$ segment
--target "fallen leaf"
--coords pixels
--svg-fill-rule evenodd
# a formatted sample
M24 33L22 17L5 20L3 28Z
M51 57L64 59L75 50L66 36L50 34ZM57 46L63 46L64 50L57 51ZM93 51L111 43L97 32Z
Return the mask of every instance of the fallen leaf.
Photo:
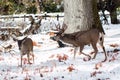
M110 62L116 60L115 56L111 56L113 57L108 61Z
M49 58L53 58L55 55L54 54L49 57Z
M70 73L71 72L76 69L74 67L72 63L67 69Z
M68 55L64 54L62 58L62 60L67 60L68 59Z
M91 77L95 77L97 72L95 71L91 73Z
M57 57L60 63L62 60L62 55L58 54Z
M110 47L118 47L120 45L116 44L110 44Z
M101 74L103 72L99 71L98 72L96 71L95 71L91 73L91 77L96 77L97 74Z
M100 69L98 68L102 67L102 63L100 62L96 64L95 65L95 69Z

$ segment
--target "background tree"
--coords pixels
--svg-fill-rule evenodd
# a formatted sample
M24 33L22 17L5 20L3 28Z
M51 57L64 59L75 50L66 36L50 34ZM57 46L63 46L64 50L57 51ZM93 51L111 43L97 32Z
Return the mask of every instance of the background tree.
M101 32L105 32L104 31L102 27L98 13L97 5L97 1L95 0L64 0L64 13L65 11L64 21L68 26L68 27L65 32L66 33L71 33L79 31L89 30L91 28L98 28Z
M52 0L40 0L42 1L43 11L46 12L50 13L51 12L63 12L63 7L61 3L62 0L59 1L55 0L56 1Z
M106 16L105 17L104 12L106 9L109 13L110 11L110 16L111 22L112 24L116 24L120 22L118 21L117 16L117 8L119 8L120 6L120 0L98 0L98 9L102 11L103 13L104 19Z
M36 14L37 13L41 13L41 11L44 12L60 12L64 10L62 5L61 2L63 0L0 0L0 14L4 15L15 14L25 13L32 14L30 13Z
M114 24L118 24L119 22L117 18L117 9L120 5L120 0L105 0L107 4L106 7L106 8L110 13L111 23Z
M37 13L40 13L41 11L41 7L40 2L41 4L40 0L36 0L36 3Z

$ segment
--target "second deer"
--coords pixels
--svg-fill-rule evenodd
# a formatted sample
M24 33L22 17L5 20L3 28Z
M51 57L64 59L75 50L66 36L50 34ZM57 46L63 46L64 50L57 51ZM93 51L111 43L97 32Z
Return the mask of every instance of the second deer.
M31 64L30 59L30 54L32 57L34 63L34 59L33 48L33 42L31 38L26 37L21 40L17 39L18 38L13 37L14 41L17 41L19 49L21 53L21 68L22 66L22 59L23 55L26 55L27 53L28 63Z
M59 40L64 42L67 43L71 44L75 47L74 54L74 59L75 57L77 48L80 47L80 54L82 54L89 57L90 60L91 58L91 56L82 52L84 48L85 45L87 45L91 44L94 50L94 54L95 53L93 57L94 60L96 57L97 51L98 53L97 43L99 43L103 50L105 57L106 58L102 61L105 62L107 59L107 57L104 45L103 46L104 40L104 34L98 31L100 30L96 29L91 29L86 31L82 31L66 34L64 33L65 29L66 31L67 25L63 23L62 28L61 30L60 25L56 26L56 27L58 31L58 32L54 34L57 34L53 37L57 42Z

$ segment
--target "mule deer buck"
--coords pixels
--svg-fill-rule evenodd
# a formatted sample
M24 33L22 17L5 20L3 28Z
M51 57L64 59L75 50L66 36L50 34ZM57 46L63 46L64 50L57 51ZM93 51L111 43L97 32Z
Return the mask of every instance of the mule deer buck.
M30 54L32 57L34 63L34 59L33 48L33 42L31 38L26 37L21 40L16 39L18 38L13 37L13 40L16 41L17 41L19 49L21 53L21 68L22 66L22 59L23 55L26 55L27 53L28 63L31 64L30 59Z
M94 50L94 54L95 53L93 57L94 60L96 57L97 51L98 53L97 43L98 41L103 50L105 57L106 58L102 61L105 62L107 59L107 57L105 49L103 44L104 40L104 35L103 37L104 34L98 31L100 30L96 29L91 29L86 31L82 31L66 34L64 33L65 29L66 31L67 25L63 23L62 27L61 29L59 23L56 27L58 31L58 32L54 34L57 34L53 37L57 42L59 40L64 42L67 43L71 44L75 47L74 52L74 59L75 57L77 48L80 47L80 54L82 54L89 57L90 60L91 58L91 56L82 52L85 45L87 45L91 44Z

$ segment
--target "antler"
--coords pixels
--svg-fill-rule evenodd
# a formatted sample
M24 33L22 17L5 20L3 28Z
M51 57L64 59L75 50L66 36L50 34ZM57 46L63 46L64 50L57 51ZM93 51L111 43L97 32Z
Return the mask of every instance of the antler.
M57 26L54 22L55 28L54 30L53 26L51 29L55 31L58 31L59 33L60 27L60 22Z
M63 22L62 29L60 29L64 32L67 28L67 25Z
M55 23L56 30L58 31L62 28L60 28L60 24L59 22L57 26Z
M62 28L59 22L57 25L55 23L55 27L56 29L51 28L53 29L51 30L58 31L60 33L65 33L63 32L67 29L67 25L64 23L62 24Z

